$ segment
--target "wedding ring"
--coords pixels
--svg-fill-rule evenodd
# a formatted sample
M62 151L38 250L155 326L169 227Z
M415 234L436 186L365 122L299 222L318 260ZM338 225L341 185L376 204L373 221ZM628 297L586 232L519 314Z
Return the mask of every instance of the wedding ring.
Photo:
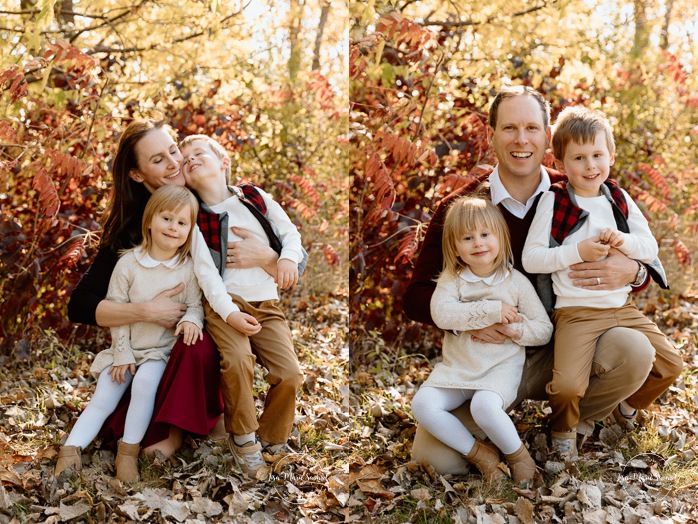
M597 285L601 285L601 281L599 277L597 275L596 279L597 281Z
M232 262L232 258L231 256L227 256L227 261L228 263Z

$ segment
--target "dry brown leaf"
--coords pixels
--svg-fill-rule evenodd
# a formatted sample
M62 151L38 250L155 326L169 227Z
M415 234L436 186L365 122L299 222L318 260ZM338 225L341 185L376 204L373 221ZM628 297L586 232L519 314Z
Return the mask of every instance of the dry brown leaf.
M524 524L532 524L534 521L533 516L534 506L527 498L521 497L516 500L515 506L515 513L518 519Z
M333 475L328 480L328 490L337 500L341 506L346 506L350 496L348 486L349 476L344 474L340 475Z
M248 508L250 504L250 500L242 493L240 491L236 491L231 494L227 496L223 499L228 505L228 515L238 515L244 513Z

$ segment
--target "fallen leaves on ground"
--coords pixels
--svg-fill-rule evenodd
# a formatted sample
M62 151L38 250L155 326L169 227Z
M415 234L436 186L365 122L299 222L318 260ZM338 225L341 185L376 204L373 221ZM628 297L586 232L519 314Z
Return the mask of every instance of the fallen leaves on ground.
M499 486L484 485L479 474L441 476L426 463L411 462L411 447L416 427L410 408L412 397L431 370L432 364L424 356L397 354L384 346L379 338L363 341L371 349L371 362L355 368L353 375L351 402L355 422L351 438L358 443L350 464L350 522L401 523L405 522L474 524L517 523L529 524L538 522L661 524L698 522L698 408L698 359L695 334L698 329L698 304L686 299L675 307L655 308L654 319L681 352L685 363L684 374L644 415L640 426L627 432L616 425L597 425L594 435L585 442L577 461L566 463L557 461L549 450L546 417L547 403L527 401L512 414L517 426L543 474L544 484L538 487L515 486L510 480Z
M82 349L62 347L55 338L47 337L47 347L34 349L31 362L15 362L6 357L0 374L0 524L27 522L107 522L114 523L137 522L245 522L266 523L289 522L335 522L344 520L349 497L348 457L351 447L348 442L349 412L347 325L348 314L346 296L317 299L305 297L302 302L291 302L288 318L305 378L297 408L294 429L290 443L298 453L269 458L268 467L262 470L258 481L249 480L241 474L225 446L208 439L187 439L182 449L169 460L140 461L141 481L133 486L124 486L114 478L114 453L92 446L83 452L83 469L78 475L57 480L53 474L59 442L72 427L95 389L88 372L92 355L82 353ZM255 389L267 390L260 370L256 377Z

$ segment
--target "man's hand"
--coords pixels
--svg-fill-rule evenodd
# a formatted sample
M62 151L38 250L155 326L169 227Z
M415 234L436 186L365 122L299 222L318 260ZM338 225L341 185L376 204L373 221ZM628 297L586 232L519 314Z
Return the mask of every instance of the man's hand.
M130 372L132 376L135 376L136 370L135 364L131 363L132 364L128 364L117 366L111 366L107 373L111 376L113 382L117 382L118 385L126 381L126 373Z
M474 342L491 343L500 344L506 342L508 339L517 340L522 337L522 333L517 330L505 325L501 323L498 323L479 330L470 330L469 332Z
M592 237L594 238L589 238L582 241L577 244L577 248L580 256L586 262L592 262L597 261L608 254L610 247L601 241L599 237Z
M572 271L568 274L572 281L573 285L584 289L607 290L615 290L626 286L635 279L638 269L638 263L617 250L612 248L605 259L594 262L583 262L571 266Z
M191 345L195 343L197 339L203 340L203 333L201 329L195 324L188 321L184 321L179 324L176 329L174 335L177 336L181 333L183 333L183 341L187 346Z
M243 240L230 243L227 250L226 267L233 269L243 269L247 268L260 267L267 271L271 276L276 277L278 254L269 246L260 241L253 233L248 230L237 227L232 227L232 233Z
M262 327L260 323L251 315L239 311L231 313L225 321L232 327L244 335L251 336L258 333Z
M280 289L287 289L292 287L298 282L298 264L289 259L280 259L277 264L277 272L276 283Z
M185 284L181 283L176 287L162 292L149 302L147 308L149 315L148 321L152 322L167 328L173 328L182 317L186 311L186 305L172 300L173 297L183 292L185 288Z

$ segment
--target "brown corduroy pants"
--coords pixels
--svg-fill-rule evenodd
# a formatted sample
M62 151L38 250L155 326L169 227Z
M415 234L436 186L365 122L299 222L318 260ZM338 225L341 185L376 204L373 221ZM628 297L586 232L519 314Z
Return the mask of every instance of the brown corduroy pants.
M224 417L226 430L235 435L257 432L259 438L273 444L284 443L288 440L294 422L297 393L303 382L303 377L294 348L290 330L283 314L275 300L249 303L237 295L230 295L240 310L255 317L262 325L261 331L255 335L248 337L227 324L208 304L204 304L206 328L214 340L220 353L221 385L224 402ZM254 367L256 360L267 370L266 379L270 386L265 398L264 409L258 421L255 406L255 400L253 391Z
M660 396L675 380L681 372L683 365L682 358L658 327L636 308L630 299L620 308L603 309L584 307L568 307L555 310L552 318L555 325L555 337L553 375L546 388L552 413L550 419L551 429L560 433L576 429L580 419L580 402L584 397L589 385L592 363L599 337L611 328L620 327L630 328L643 334L654 349L654 358L645 381L626 401L633 408L645 408Z

